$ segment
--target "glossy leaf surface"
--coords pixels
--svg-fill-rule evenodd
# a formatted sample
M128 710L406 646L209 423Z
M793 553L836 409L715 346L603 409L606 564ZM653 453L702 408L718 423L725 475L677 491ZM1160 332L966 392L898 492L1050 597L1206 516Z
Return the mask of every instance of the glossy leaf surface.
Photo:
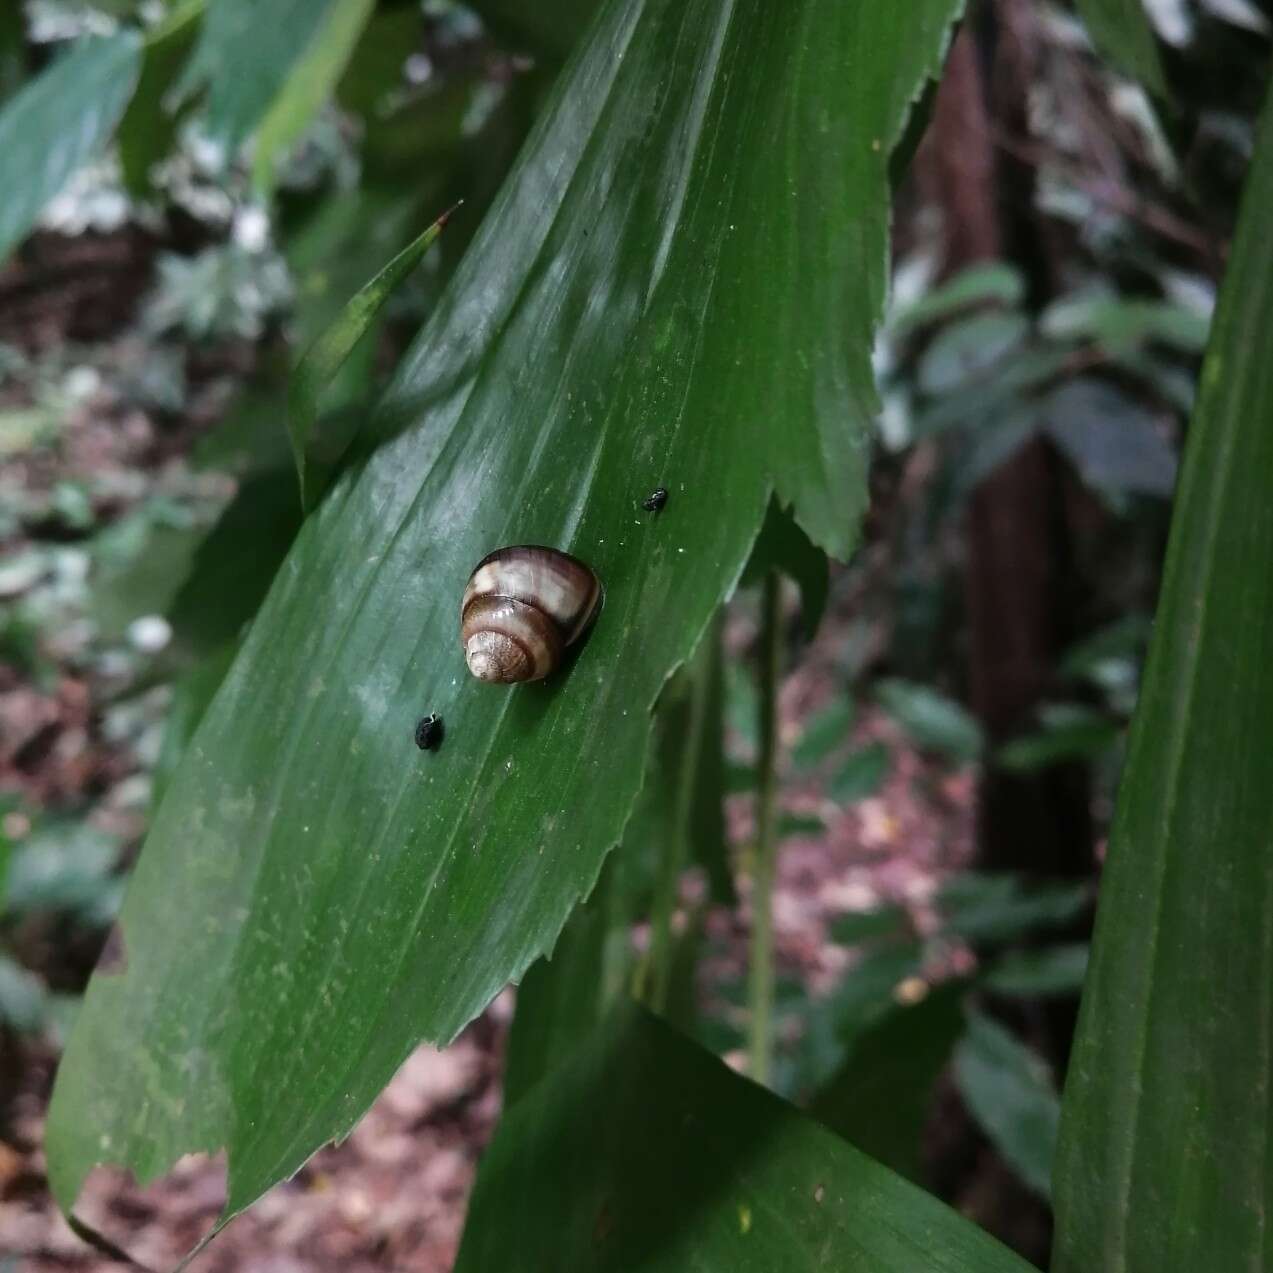
M1031 1267L970 1223L773 1095L732 1072L724 1064L653 1017L629 1010L581 1049L556 1082L540 1085L510 1110L484 1160L456 1267L458 1273L503 1273L511 1269L568 1269L575 1273L729 1270L733 1273L1028 1273Z
M1161 596L1103 880L1091 961L1069 1074L1056 1178L1057 1273L1267 1269L1273 1257L1269 1074L1273 1068L1273 663L1273 367L1263 337L1273 317L1273 98L1266 104L1182 467Z
M83 40L25 86L0 109L0 247L0 264L30 230L47 203L60 192L70 177L103 146L123 112L136 83L141 62L141 37L131 30L107 38Z
M653 704L740 575L775 490L818 546L845 555L856 541L873 388L869 356L885 283L890 148L904 130L912 101L939 67L957 0L917 0L903 8L859 0L807 0L779 7L758 0L652 0L608 4L569 68L505 188L351 462L305 525L170 785L135 873L124 915L125 971L94 978L59 1078L48 1129L52 1183L68 1207L93 1163L110 1158L149 1179L189 1149L228 1149L230 1215L352 1125L419 1039L447 1040L551 944L621 834L642 778ZM467 676L458 642L459 599L472 566L495 546L521 542L559 544L592 564L607 590L593 633L554 678L509 690ZM436 753L417 750L411 732L424 711L443 715L447 739ZM640 499L661 482L676 496L656 518L641 515Z

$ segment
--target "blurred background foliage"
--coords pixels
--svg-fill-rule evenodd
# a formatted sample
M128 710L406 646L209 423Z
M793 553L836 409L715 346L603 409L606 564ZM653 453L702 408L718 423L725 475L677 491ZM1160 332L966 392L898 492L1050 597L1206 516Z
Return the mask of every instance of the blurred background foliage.
M832 569L820 633L780 696L782 857L852 866L819 914L821 953L806 961L780 912L773 1086L885 1162L962 1204L1032 1257L1046 1250L1050 1161L1100 862L1151 621L1180 450L1267 73L1272 18L1267 0L1151 0L1172 108L1096 59L1078 13L1065 4L974 1L922 144L897 192L893 287L875 358L882 400L866 544L853 563ZM142 32L139 88L113 141L87 150L27 227L0 221L14 248L0 276L0 1091L19 1092L57 1049L104 943L148 815L302 520L285 423L289 369L357 289L457 198L464 210L386 306L323 396L316 445L335 464L386 374L432 304L508 167L591 4L298 1L265 27L234 22L235 6L143 0L29 0L0 9L0 110L83 42ZM639 928L606 984L617 987L662 916L678 953L657 996L670 1018L727 1057L746 1048L749 1004L739 943L754 852L758 598L744 589L723 624L720 662L670 691L668 712L685 711L697 676L711 682L708 743L698 766L705 796L690 851L702 887L659 879L660 811L637 809L619 869L571 926L563 945ZM936 810L939 850L901 870L875 870L872 845L888 841L905 860L910 819L898 801ZM804 646L795 589L783 597L785 668ZM509 1087L543 1064L513 1032ZM988 1170L1016 1181L993 1205L969 1185ZM655 755L676 770L684 715ZM523 993L553 998L538 968Z

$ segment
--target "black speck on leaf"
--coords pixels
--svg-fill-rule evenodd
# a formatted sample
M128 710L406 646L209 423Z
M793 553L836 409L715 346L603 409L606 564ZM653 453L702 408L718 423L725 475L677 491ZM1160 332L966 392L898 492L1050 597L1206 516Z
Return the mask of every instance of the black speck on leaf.
M443 726L441 717L435 714L430 714L420 719L416 726L414 736L416 744L421 750L434 750L440 745L443 735Z

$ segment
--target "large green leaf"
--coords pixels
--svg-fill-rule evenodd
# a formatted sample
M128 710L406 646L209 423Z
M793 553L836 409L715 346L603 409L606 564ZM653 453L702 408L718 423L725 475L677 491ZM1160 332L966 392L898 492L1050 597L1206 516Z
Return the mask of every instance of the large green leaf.
M125 31L108 38L83 40L14 96L0 114L0 264L31 229L47 202L59 193L71 175L104 144L124 110L136 82L141 60L141 37L134 31Z
M1067 1085L1055 1185L1058 1273L1268 1269L1273 1251L1267 1219L1273 1200L1269 1147L1270 1071L1273 1064L1273 699L1273 368L1261 338L1273 319L1273 102L1266 105L1186 451L1151 652L1134 725L1101 894L1093 952Z
M456 1268L458 1273L569 1269L573 1273L683 1273L688 1269L756 1273L1028 1273L1030 1266L971 1224L773 1095L745 1079L656 1019L631 1009L590 1040L554 1082L541 1084L509 1111L482 1163Z
M842 556L853 546L865 497L865 451L874 400L869 354L886 281L889 153L916 95L938 68L958 0L915 0L902 7L865 1L613 0L591 30L450 287L347 468L303 528L169 788L135 872L123 920L125 970L95 977L61 1070L49 1122L50 1177L67 1208L94 1162L120 1161L148 1180L190 1149L228 1150L228 1217L352 1125L419 1039L446 1040L551 944L621 833L641 780L653 703L739 576L775 490L817 544ZM607 590L591 639L555 678L511 690L480 684L466 674L458 646L458 604L468 572L486 551L510 541L560 544L593 563ZM412 727L424 711L441 712L447 733L440 751L417 751ZM645 513L640 500L658 484L673 492L662 513Z

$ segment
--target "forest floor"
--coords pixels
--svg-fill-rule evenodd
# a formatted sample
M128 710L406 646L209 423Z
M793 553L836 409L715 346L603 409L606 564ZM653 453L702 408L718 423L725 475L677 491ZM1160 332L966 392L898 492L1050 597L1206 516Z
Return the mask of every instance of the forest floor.
M444 1273L452 1267L476 1163L498 1120L503 1048L516 992L507 991L447 1049L418 1048L344 1144L321 1150L293 1180L280 1185L226 1229L191 1266L198 1273L369 1273L374 1270ZM814 993L829 986L843 967L844 950L823 940L828 919L893 900L922 912L942 877L965 863L970 850L971 774L941 774L915 752L895 746L893 771L879 792L838 817L826 838L785 844L775 896L776 937L782 973L804 980ZM47 1193L42 1152L42 1119L56 1059L47 1049L30 1050L6 1145L0 1142L0 1251L22 1256L30 1273L109 1270L120 1266L96 1256L67 1227ZM212 1225L224 1199L223 1163L193 1155L151 1188L141 1189L114 1172L95 1172L80 1202L81 1217L150 1268L171 1268ZM793 724L805 703L816 703L816 659L810 659L787 681L783 702ZM744 919L720 910L710 924L740 965L745 955ZM890 722L869 715L858 728L862 741L890 734Z

